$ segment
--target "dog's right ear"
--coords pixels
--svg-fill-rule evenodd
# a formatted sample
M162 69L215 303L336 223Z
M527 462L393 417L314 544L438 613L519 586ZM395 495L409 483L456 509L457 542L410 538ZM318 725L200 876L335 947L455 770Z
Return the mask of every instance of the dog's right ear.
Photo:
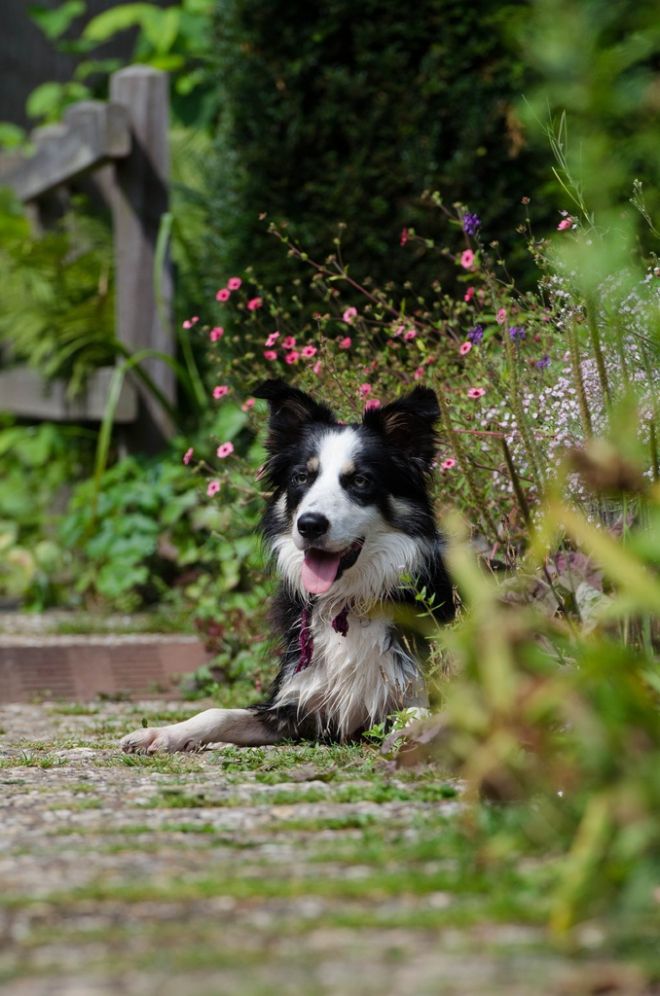
M337 425L335 417L330 408L317 402L304 392L287 384L283 379L278 378L265 381L254 392L254 397L266 400L270 407L269 436L266 447L272 452L280 450L295 441L307 424L314 422L329 425Z

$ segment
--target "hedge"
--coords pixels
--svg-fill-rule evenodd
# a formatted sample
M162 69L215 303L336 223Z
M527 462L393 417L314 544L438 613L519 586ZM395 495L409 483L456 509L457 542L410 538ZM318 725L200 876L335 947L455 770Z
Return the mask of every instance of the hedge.
M356 276L425 282L438 276L437 259L422 251L400 251L399 238L404 225L433 235L439 220L421 198L423 190L439 190L447 204L460 200L481 215L486 236L511 245L522 195L533 194L546 167L528 146L514 106L530 81L507 40L512 22L526 12L527 4L504 5L494 0L470 6L456 0L421 0L413 6L400 0L330 0L321 4L289 0L220 0L216 9L218 123L214 158L209 168L211 195L211 276L216 280L253 263L264 288L286 281L292 271L259 216L288 221L290 233L311 253L324 257L332 249L338 221L345 221L344 253Z

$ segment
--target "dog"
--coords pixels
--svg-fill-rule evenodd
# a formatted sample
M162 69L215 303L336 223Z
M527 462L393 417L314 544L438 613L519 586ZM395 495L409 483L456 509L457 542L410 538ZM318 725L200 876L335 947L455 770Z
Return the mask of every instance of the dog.
M434 517L427 486L436 448L435 424L440 416L435 392L420 386L397 401L365 411L361 424L340 423L329 407L280 379L266 381L254 394L269 404L268 458L263 471L271 492L262 525L264 538L282 578L271 615L281 643L281 667L266 701L244 709L208 709L183 722L160 728L141 729L124 737L120 745L127 752L193 750L213 742L250 746L277 744L286 740L349 742L403 708L427 704L420 657L414 640L403 637L398 619L421 612L414 593L423 591L426 609L439 622L448 622L454 615L453 589L443 559L443 544Z

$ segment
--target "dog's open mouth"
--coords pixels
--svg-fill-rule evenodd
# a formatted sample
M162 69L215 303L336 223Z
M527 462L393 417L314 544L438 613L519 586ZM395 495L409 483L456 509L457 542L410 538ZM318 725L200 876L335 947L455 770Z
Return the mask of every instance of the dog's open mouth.
M315 548L310 548L305 551L301 577L302 584L309 593L317 595L327 592L335 581L340 577L343 572L353 566L357 560L365 540L360 538L344 550L335 553Z

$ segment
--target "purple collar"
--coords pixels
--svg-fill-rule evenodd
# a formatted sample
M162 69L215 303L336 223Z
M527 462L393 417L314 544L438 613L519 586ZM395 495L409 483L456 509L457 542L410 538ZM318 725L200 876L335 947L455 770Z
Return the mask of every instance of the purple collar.
M311 619L311 605L305 604L301 613L299 640L299 647L300 657L294 673L298 673L306 668L311 664L313 653L313 640L310 623ZM348 630L348 606L346 606L332 619L332 627L334 631L340 633L342 637L346 637Z

